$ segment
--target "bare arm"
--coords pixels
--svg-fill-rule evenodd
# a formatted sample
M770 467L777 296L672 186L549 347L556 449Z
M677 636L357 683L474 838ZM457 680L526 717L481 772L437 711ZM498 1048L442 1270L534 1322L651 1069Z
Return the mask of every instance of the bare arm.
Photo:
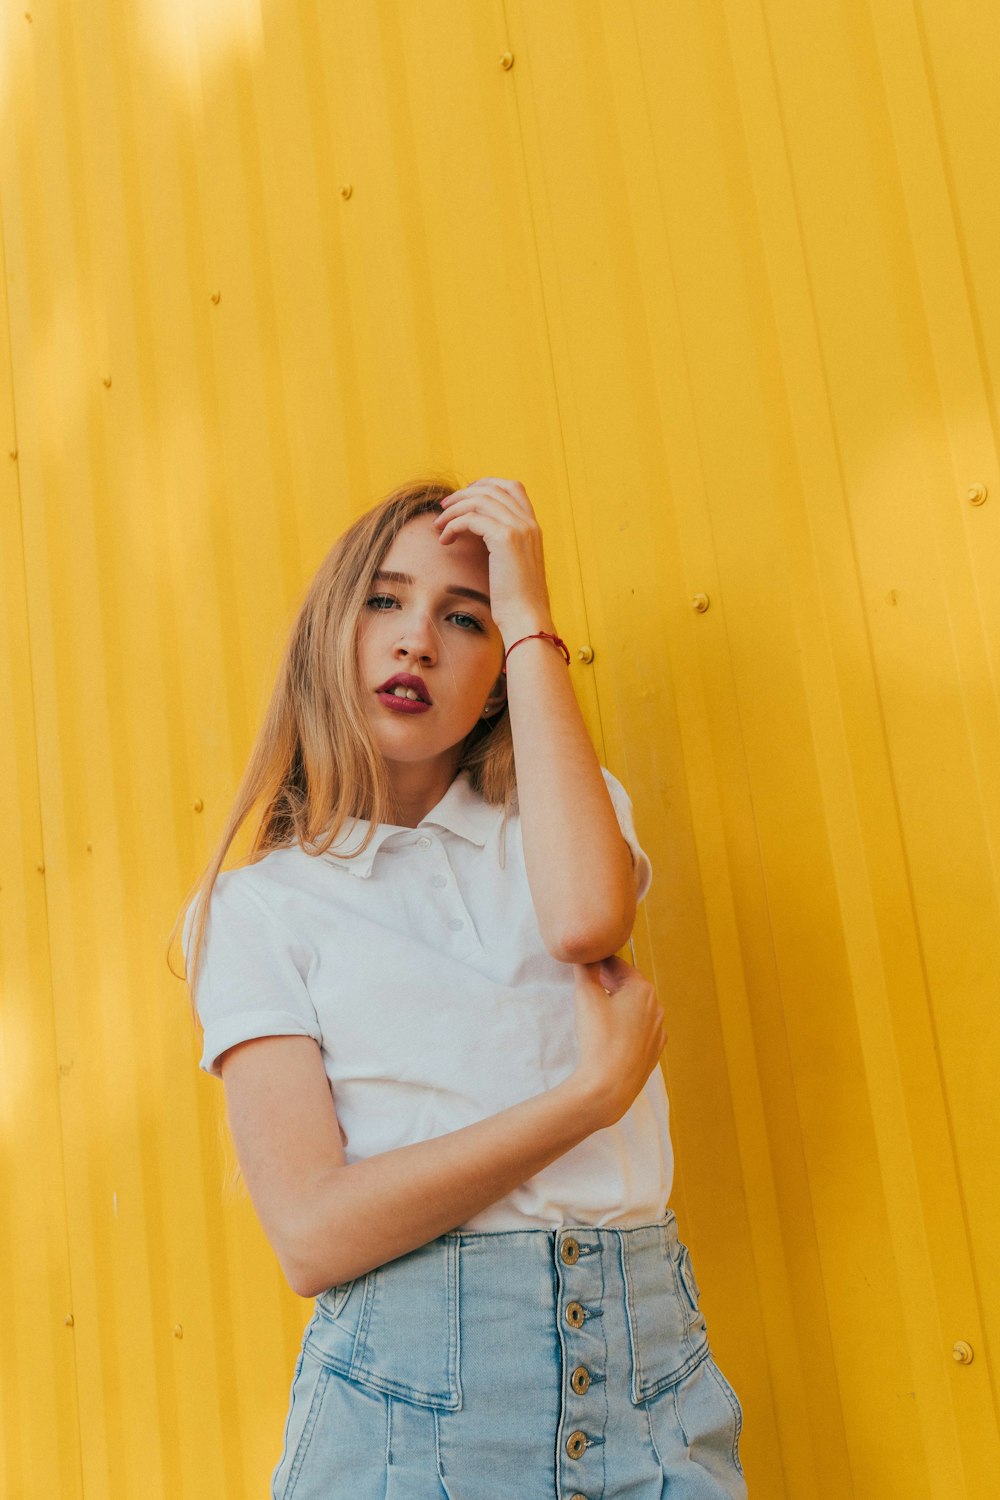
M633 927L636 909L632 856L620 827L572 687L569 670L558 648L544 639L530 639L515 647L507 661L507 700L514 748L524 859L532 898L548 948L560 961L585 963L599 960L624 945ZM510 630L510 645L522 635L555 628L550 619L531 619Z
M621 831L562 656L552 642L533 638L515 646L507 661L507 701L513 741L526 872L540 928L548 950L561 962L590 963L613 954L627 941L636 915L636 887L631 853ZM465 530L483 537L490 550L491 610L506 650L538 631L554 632L546 578L542 533L522 483L492 476L477 480L445 498L437 523L444 546Z
M291 1287L304 1298L362 1274L425 1243L460 1224L502 1197L589 1135L600 1124L599 1092L570 1080L477 1123L347 1165L332 1095L317 1043L307 1036L260 1037L228 1049L221 1062L231 1132L251 1199Z
M267 1036L240 1043L224 1053L221 1063L231 1133L254 1208L292 1289L305 1298L354 1278L449 1231L497 1201L590 1135L622 1117L656 1065L664 1044L662 1014L651 984L619 959L611 959L601 973L614 992L609 996L594 972L577 969L576 1000L581 1062L573 1074L555 1087L457 1131L347 1164L330 1086L317 1042L305 1036Z

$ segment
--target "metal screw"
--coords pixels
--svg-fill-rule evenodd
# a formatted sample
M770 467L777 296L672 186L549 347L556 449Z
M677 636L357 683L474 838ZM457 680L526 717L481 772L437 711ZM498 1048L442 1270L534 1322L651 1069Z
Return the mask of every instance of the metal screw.
M509 51L505 51L500 57L499 61L501 66L504 70L510 70L514 62L514 55Z
M579 648L576 653L579 660L585 663L591 663L594 658L594 654L593 650L588 644Z
M970 1364L974 1358L974 1351L970 1344L964 1340L960 1340L955 1343L952 1351L954 1360L958 1363L963 1364Z
M703 612L707 611L710 605L709 597L703 593L699 593L692 597L692 605L695 610L699 612Z
M981 483L977 483L967 489L966 496L967 500L972 504L977 506L983 504L987 497L988 493L986 485Z

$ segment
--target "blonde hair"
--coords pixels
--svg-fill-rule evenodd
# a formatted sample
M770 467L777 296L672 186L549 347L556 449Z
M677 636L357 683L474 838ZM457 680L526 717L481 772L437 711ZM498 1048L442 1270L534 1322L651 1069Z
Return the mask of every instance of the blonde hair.
M234 837L255 808L261 809L247 864L256 862L273 849L300 843L311 856L324 854L351 815L372 822L356 854L367 848L378 824L392 821L396 811L389 776L366 715L358 666L357 643L360 619L373 585L373 577L402 527L421 513L439 514L439 500L462 486L440 475L403 483L351 524L329 551L307 587L290 630L269 701L223 834L207 866L187 896L169 935L166 959L194 901L199 903L188 946L187 980L193 1017L199 1023L194 999L212 890ZM489 720L480 719L464 740L457 772L468 771L471 786L489 803L504 806L504 821L517 806L514 754L509 718L505 706Z

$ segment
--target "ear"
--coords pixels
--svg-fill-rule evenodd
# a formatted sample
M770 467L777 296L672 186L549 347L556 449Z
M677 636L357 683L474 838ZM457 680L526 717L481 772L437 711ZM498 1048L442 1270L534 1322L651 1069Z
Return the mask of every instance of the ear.
M497 678L486 701L485 708L489 708L491 717L495 717L507 702L507 687L505 674L501 673Z

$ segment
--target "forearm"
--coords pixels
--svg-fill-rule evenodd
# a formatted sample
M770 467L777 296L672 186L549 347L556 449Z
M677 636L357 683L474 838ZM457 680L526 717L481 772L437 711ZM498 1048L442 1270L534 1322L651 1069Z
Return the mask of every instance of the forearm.
M591 962L617 951L627 939L635 918L635 887L631 852L622 835L601 770L574 693L567 664L558 648L550 641L534 639L515 646L507 659L507 699L513 740L526 872L542 934L551 952L563 961ZM547 618L506 632L508 646L522 635L539 630L555 631Z
M305 1298L361 1275L453 1229L502 1198L599 1128L601 1102L569 1078L559 1085L485 1119L440 1136L332 1169L316 1191L296 1257L286 1253L282 1265L294 1290Z

